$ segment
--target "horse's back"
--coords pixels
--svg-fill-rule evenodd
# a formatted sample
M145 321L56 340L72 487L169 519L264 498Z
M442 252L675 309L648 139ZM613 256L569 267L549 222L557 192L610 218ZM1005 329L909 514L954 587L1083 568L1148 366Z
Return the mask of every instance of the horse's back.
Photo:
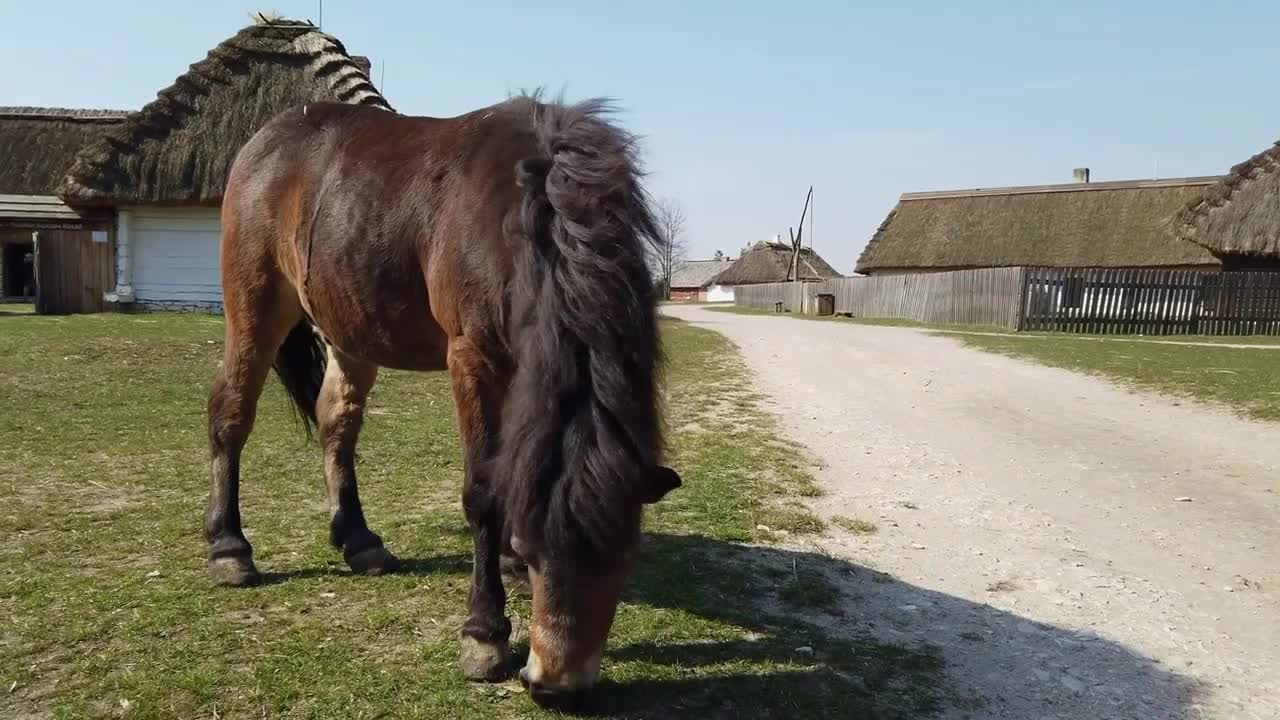
M308 316L335 346L384 366L431 370L443 365L447 335L459 333L465 321L458 309L483 313L502 284L501 232L504 208L515 195L514 158L530 151L520 139L517 122L490 121L490 107L453 118L412 117L378 109L334 103L315 103L289 110L270 121L242 148L233 167L224 204L224 254L232 265L268 266L296 290ZM489 286L463 300L462 295L479 284ZM510 174L509 179L495 178L493 167Z

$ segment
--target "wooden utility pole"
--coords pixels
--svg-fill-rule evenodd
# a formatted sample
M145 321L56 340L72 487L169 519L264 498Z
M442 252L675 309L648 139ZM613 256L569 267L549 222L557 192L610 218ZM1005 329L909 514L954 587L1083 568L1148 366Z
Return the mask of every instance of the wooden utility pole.
M799 225L799 230L793 233L789 227L790 238L792 249L792 256L790 265L788 271L788 281L799 281L799 262L802 245L803 225L812 197L814 187L810 186L806 198Z

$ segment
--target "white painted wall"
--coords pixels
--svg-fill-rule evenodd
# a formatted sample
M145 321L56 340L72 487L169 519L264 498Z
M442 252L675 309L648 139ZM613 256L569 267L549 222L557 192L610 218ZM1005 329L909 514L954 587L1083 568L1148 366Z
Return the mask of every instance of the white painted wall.
M128 245L130 257L132 287L137 304L148 307L189 310L220 310L222 298L219 265L219 209L215 207L185 207L171 208L131 207Z
M732 302L734 299L734 290L732 286L712 285L707 289L707 302Z

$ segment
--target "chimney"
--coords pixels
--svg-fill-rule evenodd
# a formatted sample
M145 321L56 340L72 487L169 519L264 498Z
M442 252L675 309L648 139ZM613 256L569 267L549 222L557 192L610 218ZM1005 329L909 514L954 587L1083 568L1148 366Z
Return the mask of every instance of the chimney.
M1080 183L1088 183L1090 176L1090 169L1086 167L1078 168L1073 169L1074 181Z
M366 56L352 56L351 59L356 66L369 78L371 75L371 60Z

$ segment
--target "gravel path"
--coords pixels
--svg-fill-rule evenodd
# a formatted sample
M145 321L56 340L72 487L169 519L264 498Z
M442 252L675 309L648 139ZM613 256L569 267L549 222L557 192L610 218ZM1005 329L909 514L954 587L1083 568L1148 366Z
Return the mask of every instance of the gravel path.
M718 313L694 306L665 306L664 312L721 332L736 344L788 436L805 444L822 463L816 474L827 493L815 509L872 520L880 531L863 537L839 533L819 541L823 549L854 564L889 574L891 582L872 572L852 588L844 628L900 642L933 644L942 649L954 687L973 702L958 702L943 715L958 718L1280 718L1280 426L1246 421L1215 408L1138 393L1093 378L964 348L956 340L911 330Z

